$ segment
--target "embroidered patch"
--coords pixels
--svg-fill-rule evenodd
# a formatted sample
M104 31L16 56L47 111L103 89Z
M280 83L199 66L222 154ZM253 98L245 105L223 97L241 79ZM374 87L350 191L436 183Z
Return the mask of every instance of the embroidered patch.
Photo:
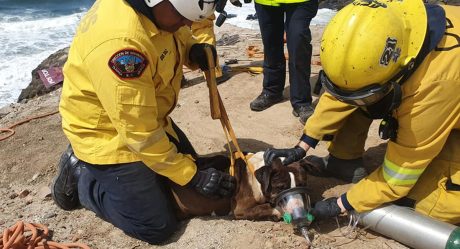
M122 50L115 53L110 59L108 64L111 69L118 77L123 78L136 78L140 77L147 66L148 62L144 55L136 50L126 49L127 50Z

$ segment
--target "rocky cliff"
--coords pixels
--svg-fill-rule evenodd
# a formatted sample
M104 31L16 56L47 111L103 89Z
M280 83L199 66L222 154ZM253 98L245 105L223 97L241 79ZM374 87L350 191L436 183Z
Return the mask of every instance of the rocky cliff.
M53 86L49 88L46 88L39 77L38 71L42 69L46 69L52 67L62 67L66 61L69 49L68 47L63 49L59 50L51 55L37 66L32 72L32 80L28 86L28 87L22 90L20 95L18 98L18 103L28 99L43 95L56 89L61 87L63 84L58 84Z

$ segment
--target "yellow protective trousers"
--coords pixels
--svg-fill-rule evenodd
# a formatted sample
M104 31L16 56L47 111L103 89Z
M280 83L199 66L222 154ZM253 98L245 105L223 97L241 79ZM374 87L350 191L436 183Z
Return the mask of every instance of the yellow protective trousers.
M444 221L454 224L460 224L460 130L453 130L449 136L443 149L437 157L433 160L419 179L417 183L408 194L408 198L412 199L416 201L415 209L420 212Z

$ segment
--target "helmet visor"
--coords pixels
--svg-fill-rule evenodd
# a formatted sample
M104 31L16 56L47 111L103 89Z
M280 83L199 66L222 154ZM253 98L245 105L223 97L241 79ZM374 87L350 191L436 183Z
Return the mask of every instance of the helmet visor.
M392 85L390 82L382 85L378 84L372 84L363 88L354 91L350 91L342 90L335 85L326 75L322 69L319 74L320 79L321 83L327 92L333 96L340 101L351 105L358 106L368 106L373 104L377 102L387 95L392 89Z

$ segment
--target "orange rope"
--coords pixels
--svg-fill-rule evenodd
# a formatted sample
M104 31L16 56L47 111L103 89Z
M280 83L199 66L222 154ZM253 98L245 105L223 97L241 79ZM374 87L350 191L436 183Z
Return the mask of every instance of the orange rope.
M86 245L81 243L58 243L47 239L49 233L49 229L45 226L41 224L35 223L26 223L22 221L18 221L16 224L9 228L6 228L3 232L2 240L0 242L0 249L70 249L74 248L89 249L91 248Z
M28 122L32 120L41 118L56 114L57 113L60 111L54 111L52 112L39 115L29 118L26 119L16 123L6 128L0 128L0 134L3 133L8 132L10 133L2 137L0 137L0 141L2 141L14 135L15 133L16 132L12 129L15 127Z

